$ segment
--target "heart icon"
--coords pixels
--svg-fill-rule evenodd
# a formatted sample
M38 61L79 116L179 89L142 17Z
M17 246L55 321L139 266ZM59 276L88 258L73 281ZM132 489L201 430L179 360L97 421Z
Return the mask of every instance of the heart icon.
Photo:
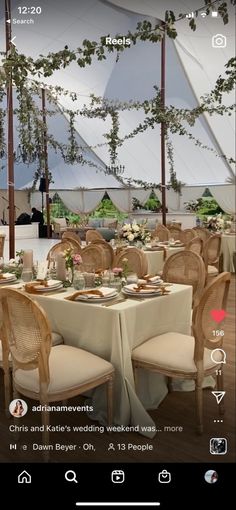
M218 310L214 309L212 311L211 309L211 313L210 311L212 317L215 322L220 323L226 316L226 311L222 309Z

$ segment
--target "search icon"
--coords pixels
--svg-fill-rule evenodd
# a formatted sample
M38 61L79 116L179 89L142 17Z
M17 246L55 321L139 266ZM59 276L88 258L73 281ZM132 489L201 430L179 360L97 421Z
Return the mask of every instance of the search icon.
M76 474L75 471L71 470L69 470L65 473L65 477L66 481L71 482L79 483L78 482L76 478Z

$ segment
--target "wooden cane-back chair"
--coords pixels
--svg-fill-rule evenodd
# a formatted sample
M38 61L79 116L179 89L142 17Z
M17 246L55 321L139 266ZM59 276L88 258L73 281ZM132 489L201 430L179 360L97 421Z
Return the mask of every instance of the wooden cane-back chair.
M96 230L88 230L86 233L86 242L87 244L91 242L91 243L95 240L99 239L100 240L104 240L103 236Z
M103 384L107 383L108 413L108 423L112 423L112 388L114 369L110 363L84 350L67 345L59 345L52 349L52 335L48 319L44 311L38 303L19 291L5 288L0 290L0 300L3 310L3 325L2 329L3 359L6 387L9 387L8 374L8 358L10 352L13 363L13 376L14 398L18 398L18 393L34 400L39 400L43 408L42 414L43 434L43 443L49 444L49 433L47 429L49 422L49 412L44 410L49 402L62 401L74 397ZM9 406L9 395L5 405Z
M184 229L181 234L181 239L184 244L186 244L190 242L195 236L196 238L196 234L193 229Z
M222 273L211 282L205 289L198 306L193 313L193 336L182 334L178 332L168 332L152 338L134 349L132 354L134 375L137 388L138 386L138 369L144 369L159 373L170 378L191 379L195 379L195 402L197 422L197 432L201 434L203 431L203 380L205 376L217 374L217 391L223 391L223 378L224 354L221 350L214 352L214 362L211 356L214 349L222 349L224 337L213 337L213 331L216 325L211 317L211 311L214 309L226 309L230 278L230 273ZM224 414L224 408L222 400L218 406L219 414Z
M159 239L159 241L163 242L168 241L170 237L170 233L168 229L164 225L158 224L156 228L152 234L152 236L153 238L158 237Z
M112 247L106 240L98 239L93 241L92 242L93 245L97 245L102 248L104 256L105 261L105 265L104 269L109 269L113 267L114 255L114 251Z
M106 261L105 257L104 252L100 245L94 244L92 243L82 249L81 255L82 259L82 265L80 266L82 270L86 270L86 267L90 266L91 270L94 271L106 269L105 267L106 265Z
M188 250L183 250L168 257L164 265L162 278L166 282L176 283L190 285L193 287L193 307L197 305L202 294L205 284L206 279L206 275L204 263L202 259L198 254Z
M124 267L123 259L127 259L127 265L130 272L136 273L139 278L147 274L148 270L147 257L146 259L145 253L141 250L135 247L130 247L120 251L116 256L112 267Z
M202 254L203 242L201 238L197 236L196 236L186 244L186 250L189 250L194 252L201 256Z
M213 277L217 275L219 272L220 255L221 245L221 235L217 234L213 234L215 235L210 236L203 246L203 257L207 274L209 277Z
M47 255L47 259L49 262L53 260L55 260L57 254L63 252L68 249L74 249L75 248L69 240L65 240L63 241L58 243L53 246L52 247L49 251Z
M168 228L170 234L170 238L174 239L175 240L181 240L182 242L182 232L181 227L180 227L177 225L173 226L171 224Z
M194 227L193 230L195 231L196 235L200 237L202 240L204 244L207 240L211 235L211 234L208 229L201 227Z
M70 231L65 231L62 235L62 239L63 241L66 240L72 241L77 245L80 247L81 247L81 240L79 236L79 235L74 232Z

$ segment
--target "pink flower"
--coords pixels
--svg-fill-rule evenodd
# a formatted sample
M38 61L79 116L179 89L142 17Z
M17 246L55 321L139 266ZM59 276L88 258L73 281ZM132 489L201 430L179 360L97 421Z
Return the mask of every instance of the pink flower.
M74 265L78 265L82 263L82 258L79 254L75 254L74 256L73 254L73 263Z
M114 269L112 270L114 274L117 274L122 273L123 269L120 267L114 267L116 268L112 268Z

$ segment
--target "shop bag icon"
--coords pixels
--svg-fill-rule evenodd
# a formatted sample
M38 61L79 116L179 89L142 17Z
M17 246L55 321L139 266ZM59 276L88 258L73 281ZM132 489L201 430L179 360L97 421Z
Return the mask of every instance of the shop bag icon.
M165 470L163 470L159 473L158 474L158 482L161 483L170 483L171 481L171 473L164 469Z

